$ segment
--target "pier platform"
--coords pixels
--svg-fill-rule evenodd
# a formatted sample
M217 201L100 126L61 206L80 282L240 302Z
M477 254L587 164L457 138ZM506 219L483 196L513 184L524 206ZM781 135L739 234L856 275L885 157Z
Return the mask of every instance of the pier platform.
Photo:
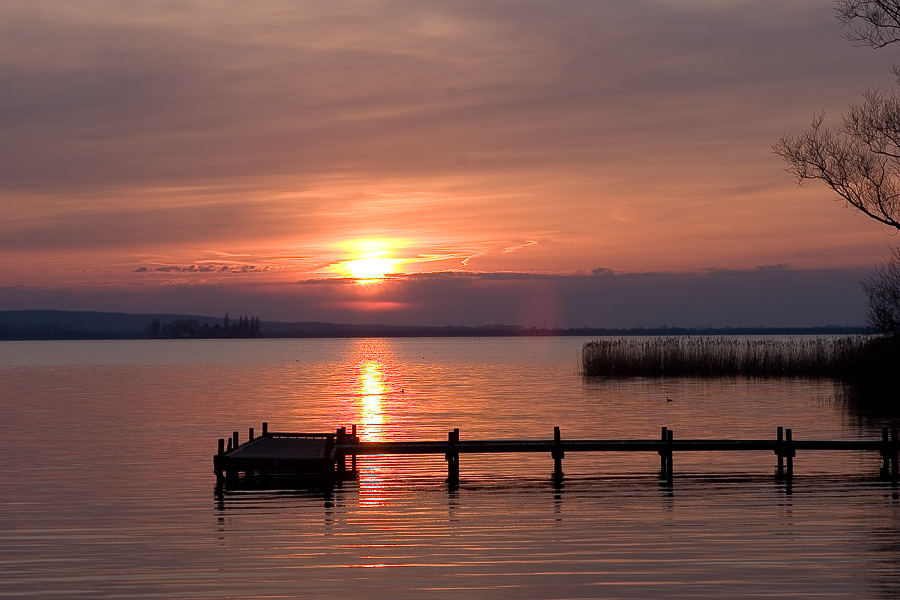
M461 454L522 453L547 453L553 460L553 478L557 483L563 480L562 462L567 452L653 452L660 456L660 478L670 480L674 477L673 454L681 452L736 452L759 451L775 453L777 459L776 476L790 478L794 473L794 459L799 451L814 457L816 451L858 451L879 453L881 458L880 478L900 481L898 429L883 429L881 439L832 440L822 439L794 440L791 428L778 427L774 439L675 439L672 431L664 426L658 439L563 440L559 427L554 427L553 439L460 440L459 429L450 431L446 440L398 441L369 442L360 440L354 424L349 432L346 427L337 428L334 433L304 433L270 432L267 423L263 423L262 434L256 438L251 427L248 441L241 444L237 430L228 438L220 438L217 453L213 459L218 484L226 485L239 479L277 474L290 475L299 479L339 480L356 478L357 455L404 455L443 454L448 465L447 483L452 487L459 484L459 458Z
M263 423L262 434L254 437L254 429L250 428L247 442L240 443L239 432L235 431L230 438L219 438L219 447L214 459L214 469L220 484L235 480L242 473L246 476L286 475L307 479L332 479L338 472L338 466L344 477L350 475L342 463L345 454L337 451L337 443L358 442L354 432L352 438L347 436L345 429L338 429L335 433L283 432L269 432L267 423Z

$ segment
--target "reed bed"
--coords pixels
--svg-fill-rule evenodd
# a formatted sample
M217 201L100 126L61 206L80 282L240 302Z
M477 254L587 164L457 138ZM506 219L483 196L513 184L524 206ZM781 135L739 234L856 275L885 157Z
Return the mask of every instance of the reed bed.
M639 377L717 377L738 376L761 377L840 377L854 370L870 341L864 337L856 337L797 339L746 339L703 337L665 337L604 339L586 343L582 350L582 374L589 376L603 376L616 378Z

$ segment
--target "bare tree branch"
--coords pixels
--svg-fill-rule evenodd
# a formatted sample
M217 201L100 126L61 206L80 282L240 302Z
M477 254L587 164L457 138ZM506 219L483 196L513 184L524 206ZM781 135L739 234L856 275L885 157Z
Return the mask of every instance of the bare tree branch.
M835 129L824 127L824 114L814 116L810 129L797 136L783 136L772 150L786 161L789 172L796 176L799 184L807 180L820 180L851 206L874 220L900 231L900 136L900 97L876 90L866 94L864 104L851 106L840 127Z
M869 299L868 317L871 325L879 332L896 335L900 335L900 248L893 248L891 256L866 279L862 283L863 288Z
M900 3L896 0L839 0L836 7L836 11L840 21L848 30L845 37L852 42L877 48L881 48L900 40Z
M820 180L852 207L878 222L900 231L900 98L896 91L886 92L875 88L864 94L862 103L850 106L837 128L824 127L824 113L814 115L810 129L796 136L783 136L772 150L784 159L800 185L809 180ZM845 37L858 44L880 49L900 40L900 0L837 0L836 10L839 19L846 30ZM900 248L893 248L891 256L861 284L869 300L869 322L879 332L900 336ZM900 67L894 65L893 71L900 85Z

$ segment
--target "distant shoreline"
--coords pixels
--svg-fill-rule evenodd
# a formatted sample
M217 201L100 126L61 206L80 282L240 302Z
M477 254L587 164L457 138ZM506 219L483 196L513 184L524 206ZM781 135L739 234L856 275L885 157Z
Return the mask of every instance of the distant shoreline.
M867 333L866 327L829 325L813 327L635 327L629 328L595 327L562 328L530 327L496 324L480 326L406 326L371 324L340 324L317 322L294 322L260 321L260 338L456 337L528 337L685 336L858 335ZM0 340L67 340L148 339L154 319L165 325L173 323L194 323L205 332L220 323L223 318L193 315L109 313L86 311L23 310L19 311L0 311ZM179 335L187 339L209 337L198 334Z

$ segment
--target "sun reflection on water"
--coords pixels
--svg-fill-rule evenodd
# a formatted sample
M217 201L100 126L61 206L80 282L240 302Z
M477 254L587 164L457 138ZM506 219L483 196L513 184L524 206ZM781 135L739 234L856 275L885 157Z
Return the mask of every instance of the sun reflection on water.
M355 420L360 426L360 436L365 441L383 441L391 439L390 429L395 418L393 412L394 396L403 390L394 383L399 379L398 366L392 360L390 349L387 341L379 339L360 340L356 350L356 373L353 392L356 406L351 407ZM361 458L358 464L359 478L359 506L381 506L384 501L383 489L387 475L382 470L383 457Z
M382 363L376 360L368 360L359 365L358 388L361 401L359 409L360 419L365 430L367 441L379 441L384 439L384 421L383 406L384 396L389 390L385 380L384 367Z

